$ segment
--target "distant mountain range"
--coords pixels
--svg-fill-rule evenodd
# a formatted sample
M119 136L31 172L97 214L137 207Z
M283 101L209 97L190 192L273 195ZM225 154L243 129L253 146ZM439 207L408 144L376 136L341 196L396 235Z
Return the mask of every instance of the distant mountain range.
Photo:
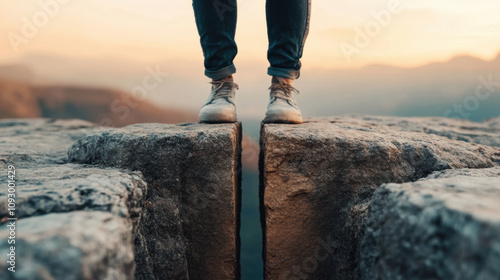
M16 118L25 117L36 118L40 117L49 118L78 118L105 125L118 127L134 123L147 122L174 123L197 121L197 115L193 112L161 107L154 105L149 102L138 102L131 98L129 94L118 90L78 86L38 86L16 81L0 80L0 118Z
M403 68L380 65L368 66L360 69L344 70L313 70L303 74L309 76L301 85L305 93L300 101L304 111L321 116L354 113L405 116L444 116L457 105L468 108L464 114L449 114L450 117L459 117L478 121L500 115L500 56L490 61L486 61L468 56L459 56L445 62L434 63L414 68ZM476 100L475 96L478 86L482 86L481 93L488 93L489 97L474 104ZM482 81L491 79L497 84L492 92L484 86ZM331 85L327 90L324 85L327 81Z

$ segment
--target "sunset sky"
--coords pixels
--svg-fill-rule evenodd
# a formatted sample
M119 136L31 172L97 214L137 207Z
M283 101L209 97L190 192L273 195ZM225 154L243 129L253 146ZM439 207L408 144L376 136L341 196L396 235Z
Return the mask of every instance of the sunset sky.
M372 37L369 45L358 49L348 62L340 47L348 45L355 46L354 40L357 28L363 29L373 18L373 14L387 8L390 2L386 0L363 1L359 0L313 0L312 9L311 29L304 53L303 64L305 68L352 68L376 63L411 67L434 61L443 61L460 54L467 54L486 59L494 58L500 52L500 1L486 0L469 1L455 0L400 0L401 12L392 15L389 24ZM31 22L36 15L43 21L41 3L55 3L54 0L0 0L0 62L10 62L25 54L50 54L74 57L113 57L148 62L163 60L188 61L192 62L201 61L202 55L190 1L158 0L141 1L133 0L65 0L66 4L61 4L44 26L38 26L33 38L28 38L19 45L16 53L11 43L13 37L22 36L23 18ZM264 0L238 0L239 15L237 38L239 53L236 63L255 62L265 62L267 43Z

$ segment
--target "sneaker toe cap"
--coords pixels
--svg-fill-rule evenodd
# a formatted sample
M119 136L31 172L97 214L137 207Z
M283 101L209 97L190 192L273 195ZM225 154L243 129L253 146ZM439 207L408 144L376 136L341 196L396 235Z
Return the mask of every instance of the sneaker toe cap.
M207 105L200 109L199 118L199 122L236 122L236 111L233 105L228 105L223 106L215 105Z
M272 106L267 110L266 115L266 117L264 121L265 122L291 123L302 123L302 116L300 110L296 109L295 107L287 106Z

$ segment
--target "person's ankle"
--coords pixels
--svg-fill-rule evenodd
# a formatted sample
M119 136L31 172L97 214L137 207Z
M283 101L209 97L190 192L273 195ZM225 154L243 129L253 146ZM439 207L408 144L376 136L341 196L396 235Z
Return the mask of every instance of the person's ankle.
M216 79L212 79L212 81L223 81L221 80L233 81L233 76L232 74L228 76L221 79L215 80Z
M275 76L273 76L272 79L272 84L285 83L291 85L293 80L288 78L281 77Z

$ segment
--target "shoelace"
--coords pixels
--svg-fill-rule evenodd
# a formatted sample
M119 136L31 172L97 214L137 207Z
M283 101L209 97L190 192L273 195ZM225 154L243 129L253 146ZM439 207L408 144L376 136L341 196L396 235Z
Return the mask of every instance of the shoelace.
M231 90L220 90L225 86L223 85L228 85L232 89L233 87L239 90L239 86L235 83L233 81L229 81L224 79L223 80L213 81L209 82L213 85L217 85L217 87L212 91L216 93L213 95L213 99L217 98L228 97L232 97Z
M291 85L283 82L279 82L279 83L272 84L269 88L274 95L275 97L283 99L292 101L293 98L292 93L300 94L300 92Z

